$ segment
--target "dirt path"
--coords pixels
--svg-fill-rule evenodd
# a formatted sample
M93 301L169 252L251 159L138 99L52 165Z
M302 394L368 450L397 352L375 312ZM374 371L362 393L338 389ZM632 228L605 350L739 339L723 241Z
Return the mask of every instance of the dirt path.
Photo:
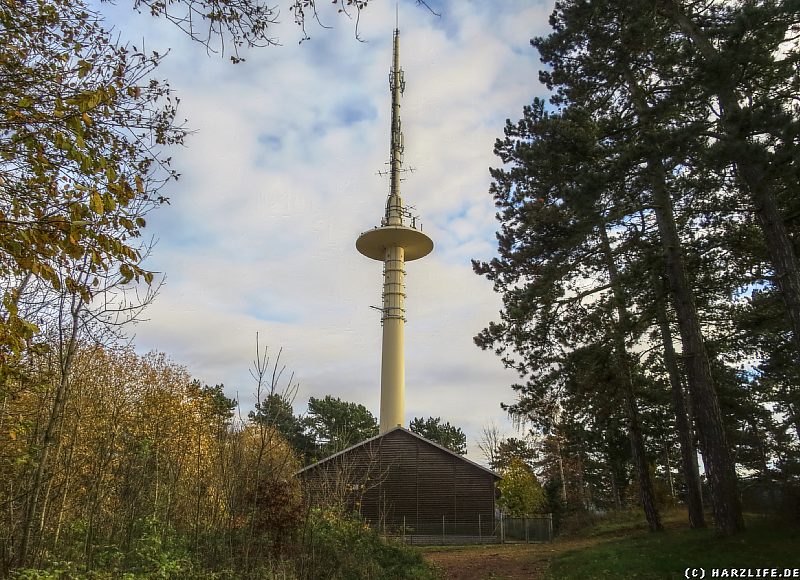
M607 526L606 531L595 530L595 536L573 537L560 536L554 543L536 544L502 544L454 547L432 547L422 549L423 557L440 571L444 580L534 580L543 578L549 567L551 561L556 555L586 548L617 539L649 534L642 516L641 521L628 526L620 525ZM687 515L685 509L675 509L662 512L662 519L665 529L682 529L686 527Z
M446 580L529 580L543 577L552 557L560 553L577 549L598 543L598 539L565 540L548 544L510 544L426 549L423 553L426 560L435 566Z

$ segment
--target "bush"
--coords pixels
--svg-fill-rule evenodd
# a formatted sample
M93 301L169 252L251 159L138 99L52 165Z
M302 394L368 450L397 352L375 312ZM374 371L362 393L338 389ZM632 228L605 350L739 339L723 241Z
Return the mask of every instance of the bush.
M359 580L365 578L377 580L423 580L436 578L435 574L416 551L405 546L384 540L372 529L359 518L334 509L312 509L308 518L302 557L298 561L300 578L326 578L332 580Z
M220 575L204 570L195 563L185 548L181 539L173 529L154 518L146 518L136 522L137 536L132 543L130 550L124 551L113 545L106 546L97 550L93 555L91 568L87 564L70 561L49 561L40 569L27 568L15 570L10 577L16 580L108 580L114 579L131 580L159 579L214 580Z

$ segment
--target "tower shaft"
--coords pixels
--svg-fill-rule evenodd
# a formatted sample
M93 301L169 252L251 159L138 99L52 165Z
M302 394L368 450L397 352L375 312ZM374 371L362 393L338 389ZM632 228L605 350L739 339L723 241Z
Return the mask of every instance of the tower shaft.
M403 423L404 411L405 377L404 359L405 291L405 270L404 249L400 246L394 246L386 249L384 264L384 276L382 322L383 327L382 336L381 391L380 424L379 432L383 433Z

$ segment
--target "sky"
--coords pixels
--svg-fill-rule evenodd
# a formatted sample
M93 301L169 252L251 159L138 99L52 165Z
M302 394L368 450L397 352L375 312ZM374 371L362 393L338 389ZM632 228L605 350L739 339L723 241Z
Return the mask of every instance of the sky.
M173 164L183 177L165 191L171 202L150 214L146 232L158 241L145 266L166 276L158 297L132 331L138 352L163 351L206 384L220 384L247 409L254 403L256 385L249 372L256 354L256 336L274 357L282 348L281 363L298 384L294 410L303 413L309 398L330 395L365 405L377 418L379 409L381 338L380 312L370 307L381 304L382 265L357 253L354 242L360 233L379 224L388 192L388 178L381 176L389 157L390 110L389 75L396 4L372 0L360 18L357 41L354 22L336 13L333 4L321 5L322 26L309 22L306 42L288 13L272 32L282 45L246 51L244 63L234 65L225 57L210 55L168 24L131 11L129 5L101 6L123 38L148 50L171 51L156 75L167 79L181 101L179 112L193 132L183 147L172 150ZM507 119L517 120L534 97L548 94L538 81L539 59L528 40L548 32L553 0L503 1L431 0L439 18L410 0L399 4L401 60L407 86L401 103L406 168L401 190L405 204L412 205L436 247L430 256L407 264L406 385L406 418L438 416L466 432L470 459L483 460L477 446L483 427L494 421L507 436L515 432L500 403L514 403L516 374L503 368L498 356L475 347L473 337L498 315L502 303L489 281L472 273L471 259L489 260L496 252L496 223L488 168L501 165L491 150Z

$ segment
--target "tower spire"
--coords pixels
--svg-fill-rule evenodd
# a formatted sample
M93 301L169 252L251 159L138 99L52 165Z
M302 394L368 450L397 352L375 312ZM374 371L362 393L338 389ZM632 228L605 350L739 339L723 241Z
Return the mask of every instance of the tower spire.
M416 227L416 221L412 220L410 227L404 224L405 211L400 193L400 177L404 145L400 114L400 99L405 87L399 52L399 28L395 27L393 39L393 62L389 78L392 101L390 151L390 189L381 225L361 234L356 242L356 247L360 253L372 259L382 261L384 265L383 300L381 321L383 326L382 341L380 434L404 423L404 403L405 381L404 352L405 296L405 262L422 258L433 250L433 241Z
M402 199L400 195L400 173L402 168L404 144L400 114L400 100L405 87L404 75L399 63L399 29L395 28L393 39L393 65L390 73L389 82L392 100L391 122L390 159L390 194L387 202L385 220L387 225L403 225Z

